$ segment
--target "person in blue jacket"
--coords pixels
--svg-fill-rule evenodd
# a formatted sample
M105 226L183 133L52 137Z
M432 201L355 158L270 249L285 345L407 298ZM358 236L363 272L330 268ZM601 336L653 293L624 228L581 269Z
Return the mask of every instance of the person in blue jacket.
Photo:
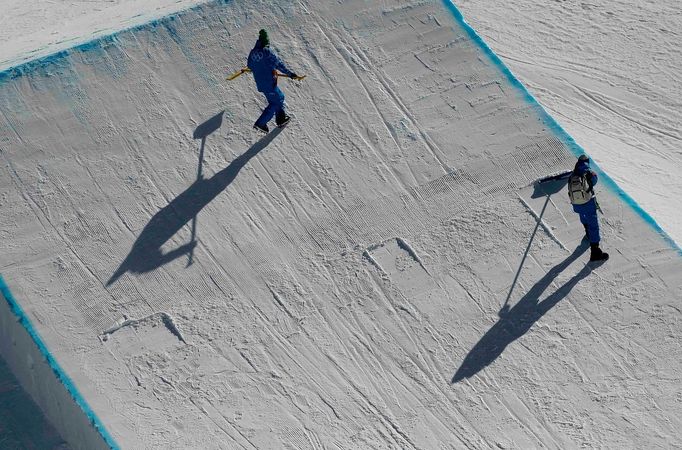
M581 155L578 160L568 182L569 197L573 207L574 212L579 214L581 222L585 228L586 236L590 242L591 252L590 261L604 261L608 259L609 255L601 250L599 246L600 240L600 233L597 212L597 205L593 187L598 183L598 177L595 171L591 171L589 158L585 155Z
M287 123L290 119L286 113L284 100L285 98L284 94L277 86L277 72L281 73L291 78L297 78L296 74L290 70L270 47L268 35L266 30L262 29L259 32L259 37L254 47L251 51L248 57L247 67L251 69L258 91L264 94L269 103L253 126L253 127L266 133L270 130L266 124L275 116L277 126L281 126Z

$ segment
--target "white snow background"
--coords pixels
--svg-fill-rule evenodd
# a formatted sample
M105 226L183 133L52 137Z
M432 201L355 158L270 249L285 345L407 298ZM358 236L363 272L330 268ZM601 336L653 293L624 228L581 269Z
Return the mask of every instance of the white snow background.
M579 224L562 191L550 197L528 185L535 178L573 165L569 147L498 70L440 2L233 2L203 6L155 26L123 33L92 52L76 52L4 84L2 95L2 242L0 270L49 346L122 448L475 448L588 447L639 448L680 444L680 330L680 254L612 190L602 187L604 247L613 257L605 266L588 267ZM461 2L465 17L579 144L680 243L680 156L679 13L674 2ZM157 18L192 2L11 2L2 20L0 64L6 67ZM282 82L295 122L262 140L249 129L263 104L248 75L229 83L221 80L226 71L240 67L262 25L292 69L309 75L303 83Z

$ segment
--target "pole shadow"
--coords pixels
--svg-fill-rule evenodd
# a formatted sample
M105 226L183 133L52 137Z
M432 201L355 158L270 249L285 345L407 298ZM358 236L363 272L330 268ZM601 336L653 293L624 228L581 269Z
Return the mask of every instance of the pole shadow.
M595 265L589 263L569 280L544 300L539 302L540 297L556 278L560 274L587 250L590 246L585 242L581 242L577 248L563 261L552 268L510 309L506 303L499 312L499 320L478 342L465 358L450 382L455 383L465 378L470 378L492 363L500 356L507 346L522 336L542 317L552 308L569 294L572 289L583 279L589 275Z
M189 187L153 216L135 241L129 253L105 285L110 286L126 272L139 274L152 271L192 251L196 245L194 235L190 242L166 253L162 252L161 247L184 226L191 220L208 204L232 183L240 171L252 158L269 145L283 129L277 128L261 139L226 167L207 180L200 177ZM195 224L193 234L197 229Z
M534 239L541 224L546 209L552 195L560 191L567 184L567 178L563 178L566 174L562 174L539 181L534 184L534 190L531 196L534 199L546 196L541 212L537 219L535 227L518 268L507 297L505 300L503 307L507 306L517 282Z
M193 139L201 139L198 168L197 179L203 178L202 171L204 150L206 139L209 135L221 128L224 111L223 110L197 127L193 133Z
M201 139L201 141L198 162L197 181L203 179L203 175L202 171L203 167L203 159L205 144L207 136L218 130L222 124L222 120L224 112L223 110L197 127L193 134L193 139ZM194 259L194 249L196 246L196 238L198 215L193 216L191 230L190 244L195 244L190 248L187 267L192 266Z

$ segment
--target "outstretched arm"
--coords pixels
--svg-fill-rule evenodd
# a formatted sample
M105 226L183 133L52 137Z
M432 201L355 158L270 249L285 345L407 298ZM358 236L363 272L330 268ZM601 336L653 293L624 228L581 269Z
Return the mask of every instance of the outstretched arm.
M273 68L283 74L291 77L295 73L289 69L274 51L269 50L270 56L273 64Z

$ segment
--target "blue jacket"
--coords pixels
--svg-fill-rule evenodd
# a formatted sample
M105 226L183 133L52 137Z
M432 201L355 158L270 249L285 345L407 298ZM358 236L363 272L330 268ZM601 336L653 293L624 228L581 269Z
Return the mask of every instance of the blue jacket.
M580 175L587 174L587 181L591 188L592 188L597 184L598 180L598 176L595 172L591 170L589 165L589 161L580 161L580 160L576 163L573 174ZM596 201L594 197L586 203L581 205L573 205L573 210L578 213L589 213L596 212Z
M264 48L258 39L255 46L251 51L248 57L247 66L252 72L259 92L267 93L275 90L277 83L276 70L290 77L294 73L286 67L286 66L273 50L268 46Z

